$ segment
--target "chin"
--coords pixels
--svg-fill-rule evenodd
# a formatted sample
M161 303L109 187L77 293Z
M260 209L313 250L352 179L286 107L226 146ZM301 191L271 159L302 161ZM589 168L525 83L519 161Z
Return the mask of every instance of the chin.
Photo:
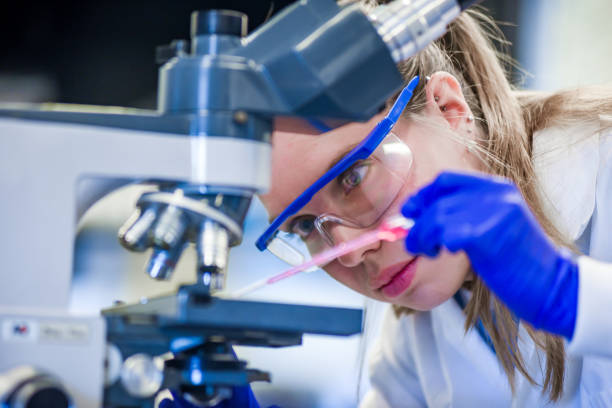
M429 311L445 302L451 298L455 292L440 291L439 288L431 288L415 286L412 290L395 299L392 303L397 305L402 306L419 311Z
M429 258L423 257L419 262L416 277L411 288L397 298L391 300L392 303L419 311L428 311L451 299L469 277L469 262L464 253L452 254L446 251L442 251L436 258Z

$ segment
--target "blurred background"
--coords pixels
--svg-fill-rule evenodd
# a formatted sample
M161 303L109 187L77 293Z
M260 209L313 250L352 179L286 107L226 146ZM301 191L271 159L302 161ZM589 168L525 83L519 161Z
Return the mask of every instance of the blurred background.
M155 47L176 39L189 37L189 16L192 10L218 8L241 10L249 15L249 32L292 1L222 1L190 0L108 1L66 0L54 2L4 2L0 7L0 102L54 102L156 108L157 67L154 59ZM486 0L484 5L497 20L503 22L502 29L512 45L509 50L522 69L514 71L513 78L519 86L534 89L550 90L581 85L612 82L612 48L607 21L612 13L612 3L608 0L584 0L579 3L567 0ZM376 333L384 305L370 303L368 307L372 325L366 337L336 338L306 335L303 346L277 350L241 348L237 352L254 367L272 372L272 383L253 385L262 406L275 403L285 407L352 407L367 387L362 363ZM74 278L72 309L80 313L94 313L118 300L129 302L145 297L173 291L178 285L195 280L195 253L185 252L171 283L158 283L145 276L142 269L147 255L129 253L120 247L116 238L117 230L131 212L143 188L134 186L117 191L94 206L82 221L75 242ZM297 277L253 294L251 298L260 300L363 308L365 299L338 284L321 271ZM258 253L253 242L267 224L267 215L257 201L248 215L242 246L232 249L227 287L232 290L282 270L286 266L269 255Z

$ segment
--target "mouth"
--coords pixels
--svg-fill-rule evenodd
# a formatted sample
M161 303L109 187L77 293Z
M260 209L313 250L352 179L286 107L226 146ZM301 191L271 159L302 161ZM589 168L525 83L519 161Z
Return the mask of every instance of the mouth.
M399 296L402 293L409 288L416 272L416 265L419 257L413 257L410 261L394 265L383 270L375 285L374 286L376 291L380 291L387 297L391 298Z

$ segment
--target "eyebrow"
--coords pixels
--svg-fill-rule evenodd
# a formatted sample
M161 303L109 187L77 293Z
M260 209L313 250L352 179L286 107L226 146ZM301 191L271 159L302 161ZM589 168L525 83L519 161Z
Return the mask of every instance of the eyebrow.
M321 177L327 173L345 157L357 146L358 146L360 142L356 143L350 145L335 156L328 166L314 182L310 184L307 188L313 184ZM279 213L269 217L268 222L271 224L281 214ZM290 219L294 217L297 213L290 216L278 227L279 231ZM299 196L299 195L293 199L291 202L294 202ZM299 194L301 195L305 190L305 189Z

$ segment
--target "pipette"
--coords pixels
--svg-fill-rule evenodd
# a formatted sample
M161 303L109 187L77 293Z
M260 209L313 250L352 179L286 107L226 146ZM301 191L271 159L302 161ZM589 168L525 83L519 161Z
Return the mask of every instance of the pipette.
M382 222L380 226L376 229L365 233L354 239L339 244L313 256L310 260L300 265L291 268L277 275L264 279L258 281L232 293L231 297L236 298L243 296L265 286L270 285L312 268L324 265L339 257L376 242L381 241L393 242L406 237L410 229L414 224L413 220L400 216L394 216Z

